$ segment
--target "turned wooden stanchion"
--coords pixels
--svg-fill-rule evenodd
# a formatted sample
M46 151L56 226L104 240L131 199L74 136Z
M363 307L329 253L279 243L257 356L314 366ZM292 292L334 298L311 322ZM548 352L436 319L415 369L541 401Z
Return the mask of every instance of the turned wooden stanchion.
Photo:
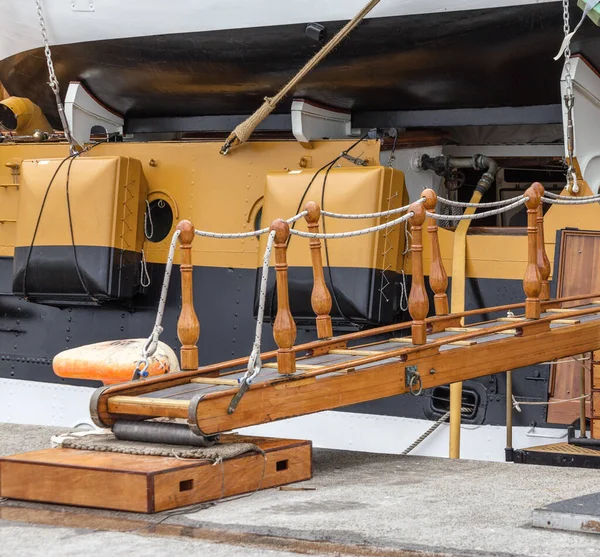
M434 300L435 312L437 316L446 315L449 313L449 307L447 295L448 279L442 260L438 236L438 231L437 220L428 217L427 222L428 225L427 230L430 237L431 245L431 263L429 277L429 281L430 287L434 293ZM423 205L427 212L435 212L437 201L437 196L435 192L429 188L423 191L422 195L426 200Z
M177 327L178 337L182 345L180 350L181 370L198 370L198 351L197 344L200 333L200 324L194 309L193 296L193 282L192 245L195 236L194 227L190 221L184 220L178 224L177 228L180 232L179 238L181 254L181 262L180 269L181 277L182 305Z
M536 187L530 186L525 193L528 198L526 203L528 224L528 262L523 282L526 299L526 318L531 319L539 319L541 314L540 294L542 289L542 280L540 270L538 267L538 246L537 242L538 230L537 220L538 212L538 208L541 202L540 190Z
M274 324L274 338L278 346L277 357L278 371L282 374L292 374L296 372L295 354L292 350L296 336L296 326L290 311L288 282L287 247L287 241L290 234L288 222L278 218L271 226L270 230L276 230L274 245L275 252L277 288L277 297L278 305L276 318Z
M312 238L310 241L310 245L314 284L311 297L311 302L312 308L316 315L317 334L319 339L329 338L333 336L332 323L330 315L332 307L332 298L325 282L322 260L320 239ZM305 217L308 227L309 232L315 233L319 233L319 221L321 213L320 207L314 202L310 202L304 207L308 214Z
M549 280L550 270L550 262L547 255L545 247L544 230L544 222L543 203L540 202L537 212L537 265L540 272L542 283L542 287L540 295L540 299L543 301L550 299L550 284ZM542 197L546 191L544 187L541 183L537 182L531 185L538 190Z
M409 220L411 226L412 242L411 248L412 258L412 279L410 293L408 303L409 312L413 320L411 328L412 332L412 343L415 345L422 345L427 343L427 329L425 321L429 310L429 303L424 281L423 265L422 250L423 252L422 237L422 226L425 220L426 212L422 203L413 203L408 210L414 214Z

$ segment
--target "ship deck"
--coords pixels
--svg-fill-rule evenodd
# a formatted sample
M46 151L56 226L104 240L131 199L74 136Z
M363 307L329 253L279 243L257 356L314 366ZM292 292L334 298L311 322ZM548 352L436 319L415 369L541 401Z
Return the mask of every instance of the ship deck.
M597 535L544 529L532 527L534 510L574 497L590 495L597 489L599 471L576 468L561 468L421 457L358 453L315 449L314 454L314 479L293 486L297 491L270 489L250 496L153 516L11 501L0 501L0 554L55 557L88 554L119 556L124 555L206 554L212 557L263 555L271 557L289 557L295 555L382 556L386 557L516 555L556 557L567 555L600 555ZM62 433L63 429L0 423L0 455L49 447L51 435Z

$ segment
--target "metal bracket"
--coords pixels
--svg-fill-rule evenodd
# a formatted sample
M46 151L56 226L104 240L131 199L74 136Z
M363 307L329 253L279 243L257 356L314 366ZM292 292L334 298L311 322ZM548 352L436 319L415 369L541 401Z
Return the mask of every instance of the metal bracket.
M197 412L198 406L204 397L204 395L200 394L192 398L189 404L188 415L188 426L193 433L203 438L206 444L205 446L209 447L215 444L219 440L220 436L219 434L213 435L206 435L200 428L197 421Z
M91 396L89 408L91 418L95 425L101 428L107 428L111 426L106 424L99 418L98 406L100 398L106 390L107 391L112 385L108 385L95 389Z
M405 384L408 388L410 393L414 396L420 396L422 392L422 380L420 375L418 371L418 366L414 365L405 367Z

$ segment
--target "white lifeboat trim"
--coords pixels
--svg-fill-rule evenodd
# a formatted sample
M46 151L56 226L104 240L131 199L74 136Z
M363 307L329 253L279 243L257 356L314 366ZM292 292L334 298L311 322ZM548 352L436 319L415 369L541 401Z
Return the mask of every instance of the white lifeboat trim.
M93 41L170 34L225 30L315 22L350 20L364 5L366 0L328 0L316 3L312 0L293 0L289 2L278 0L173 0L166 9L164 0L93 0L93 10L84 11L73 0L44 0L43 6L50 45L72 44ZM0 4L0 60L25 51L43 46L34 0L3 0ZM372 18L485 9L559 2L558 0L438 0L384 0L367 16Z

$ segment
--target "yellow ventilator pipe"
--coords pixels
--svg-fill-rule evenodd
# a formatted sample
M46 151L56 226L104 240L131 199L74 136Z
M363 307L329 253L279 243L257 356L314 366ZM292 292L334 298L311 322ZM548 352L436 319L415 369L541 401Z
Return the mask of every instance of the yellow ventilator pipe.
M461 220L455 230L454 237L452 267L451 300L451 313L459 313L465 310L466 257L466 237L471 220ZM460 437L462 394L462 382L450 384L450 424L449 457L456 459L460 458ZM471 198L470 203L479 203L483 194L476 189ZM477 208L468 206L463 214L473 214Z
M52 133L53 129L40 108L27 98L17 97L8 97L0 102L0 128L4 128L19 135L30 136L34 134L37 130L48 133Z

